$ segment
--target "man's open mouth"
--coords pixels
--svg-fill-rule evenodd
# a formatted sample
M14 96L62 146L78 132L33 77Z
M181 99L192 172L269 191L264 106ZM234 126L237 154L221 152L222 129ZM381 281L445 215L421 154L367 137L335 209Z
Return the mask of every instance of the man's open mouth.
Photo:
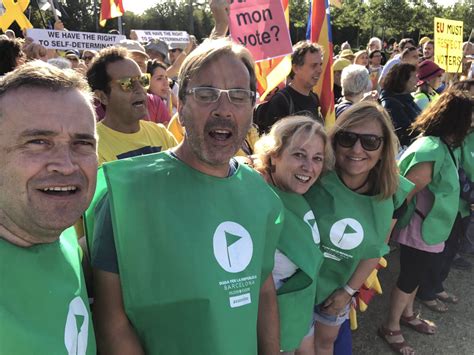
M216 130L211 130L209 133L210 136L215 139L220 141L224 141L232 137L232 133L230 130L222 129L214 129Z

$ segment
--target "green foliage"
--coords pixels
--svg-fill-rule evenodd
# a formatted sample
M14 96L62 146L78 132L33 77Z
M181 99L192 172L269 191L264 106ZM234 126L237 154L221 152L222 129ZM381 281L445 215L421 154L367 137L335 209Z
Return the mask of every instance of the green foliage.
M290 29L290 33L293 44L294 43L305 39L309 8L309 0L289 0L289 7Z
M444 10L444 17L456 20L460 20L464 22L464 40L468 39L472 29L474 29L474 0L462 0ZM474 41L474 39L471 40Z
M331 7L331 13L333 29L333 37L334 43L341 43L347 40L355 47L366 43L370 37L375 36L386 39L393 37L399 40L405 37L410 37L418 40L423 36L433 37L434 17L439 17L464 21L464 40L467 40L474 25L474 0L459 0L454 4L448 7L443 7L434 0L370 0L366 2L359 0L345 0L341 9Z
M344 0L342 8L331 7L332 26L334 43L341 43L347 40L355 47L363 46L371 36L378 36L385 39L392 37L399 39L410 36L416 40L424 36L433 37L433 20L435 16L464 21L464 40L467 40L474 25L474 0L458 0L452 5L448 7L442 7L434 0ZM214 24L207 0L171 0L161 1L140 15L127 11L122 19L124 32L128 36L131 29L170 30L184 30L195 35L199 40L209 35ZM71 30L86 31L95 31L96 25L94 15L94 2L90 0L63 0L63 5L67 15L62 17L65 27ZM309 7L309 0L289 0L290 12L290 30L293 42L304 39L306 30ZM34 26L40 28L44 27L36 3L32 1L30 7L31 14L30 19ZM117 27L117 20L107 21L107 26L98 30L104 32ZM41 12L46 21L52 24L54 20L51 11Z

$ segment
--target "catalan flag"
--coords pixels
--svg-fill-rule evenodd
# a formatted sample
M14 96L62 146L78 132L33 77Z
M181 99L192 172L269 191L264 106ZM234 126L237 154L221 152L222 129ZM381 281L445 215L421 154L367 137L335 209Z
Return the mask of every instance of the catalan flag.
M256 64L257 90L260 96L260 100L263 101L269 92L281 83L285 81L291 70L291 56L287 54L287 56L261 61ZM289 26L289 7L288 0L281 0L285 15L286 24Z
M322 114L325 119L326 126L329 127L333 125L335 121L333 82L332 64L333 62L333 48L329 9L329 4L328 0L311 0L306 39L318 43L324 49L323 62L323 69L320 79L317 84L313 89L318 94L320 101Z
M123 7L122 0L102 0L101 4L100 19L100 26L104 27L106 23L106 20L122 16L125 12Z

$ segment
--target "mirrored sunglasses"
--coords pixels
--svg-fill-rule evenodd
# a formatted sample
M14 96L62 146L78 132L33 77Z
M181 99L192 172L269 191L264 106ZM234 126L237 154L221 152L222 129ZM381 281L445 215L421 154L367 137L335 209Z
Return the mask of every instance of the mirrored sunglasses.
M119 84L122 90L126 92L129 92L133 90L134 84L136 82L138 82L143 88L148 89L150 82L150 74L146 73L140 76L123 78L124 79L118 79L114 80L115 82Z

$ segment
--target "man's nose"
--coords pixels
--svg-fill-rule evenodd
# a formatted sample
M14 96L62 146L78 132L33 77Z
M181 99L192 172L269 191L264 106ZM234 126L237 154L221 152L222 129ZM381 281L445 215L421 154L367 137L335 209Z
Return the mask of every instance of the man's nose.
M49 159L47 166L48 172L54 172L59 173L63 175L70 175L77 171L79 167L72 151L69 145L61 145L56 147L50 152Z

